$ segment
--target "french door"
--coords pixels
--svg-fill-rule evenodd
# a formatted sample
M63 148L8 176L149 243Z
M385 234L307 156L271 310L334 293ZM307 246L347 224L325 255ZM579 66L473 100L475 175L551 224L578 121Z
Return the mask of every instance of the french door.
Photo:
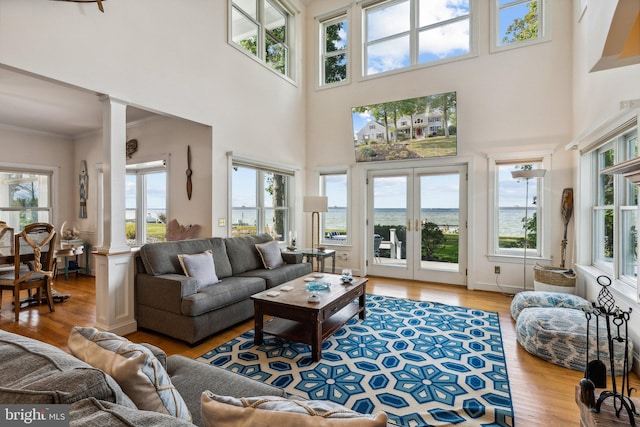
M373 275L466 285L467 245L467 170L466 165L457 165L395 170L372 170L368 172L367 241L367 272Z

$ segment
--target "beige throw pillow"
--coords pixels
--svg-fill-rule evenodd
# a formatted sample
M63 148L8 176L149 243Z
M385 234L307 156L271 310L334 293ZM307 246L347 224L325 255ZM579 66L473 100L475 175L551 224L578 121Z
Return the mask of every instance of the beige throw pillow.
M238 398L217 395L209 391L205 391L202 395L201 402L202 417L205 427L252 427L257 426L266 427L270 426L277 427L387 427L387 416L383 411L373 415L361 414L350 410L336 403L328 401L319 401L289 400L285 398L274 396L264 396L244 398Z
M101 332L94 328L74 327L68 339L68 346L73 355L94 367L100 369L115 379L123 390L139 409L153 411L174 416L191 422L191 416L183 399L171 382L169 376L162 365L149 349L141 345L133 343L122 337L108 332Z
M277 241L273 240L268 242L260 244L255 245L261 257L263 264L266 269L271 269L276 268L284 264L284 261Z

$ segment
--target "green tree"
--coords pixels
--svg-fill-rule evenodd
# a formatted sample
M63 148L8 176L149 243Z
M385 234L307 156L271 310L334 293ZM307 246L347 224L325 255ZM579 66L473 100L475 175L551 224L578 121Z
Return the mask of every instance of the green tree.
M330 83L339 82L345 80L347 76L346 58L345 54L339 54L325 58L324 71L324 83ZM342 37L343 31L346 25L346 21L341 21L326 27L325 44L325 51L328 53L343 49L346 42L346 39Z
M277 208L285 207L286 199L286 176L279 174L268 173L264 175L267 182L266 190L272 197L272 205L274 208L274 228L275 238L278 240L282 240L286 239L285 229L286 225L286 214L285 210Z
M456 111L457 101L457 97L455 92L446 93L437 95L433 95L426 97L427 111L433 110L437 110L441 112L443 116L443 129L445 138L450 138L449 127L450 122L454 116L453 111ZM456 125L456 123L451 123L452 125Z
M538 1L531 1L529 4L529 11L525 14L524 18L515 18L513 22L508 26L502 41L506 44L507 43L537 38L538 34L539 19L538 14Z
M443 233L440 229L437 224L423 219L422 224L421 236L422 238L422 254L423 260L431 261L438 260L438 258L434 253L438 247L444 243L445 237Z

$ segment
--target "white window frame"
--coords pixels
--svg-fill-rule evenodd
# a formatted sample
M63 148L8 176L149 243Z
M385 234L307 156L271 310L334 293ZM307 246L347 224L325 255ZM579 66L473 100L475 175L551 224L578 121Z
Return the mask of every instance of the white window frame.
M233 172L235 167L242 167L256 170L258 172L256 180L256 191L257 203L256 234L264 233L264 218L266 209L272 209L272 207L266 207L263 199L264 189L262 186L264 173L274 173L288 176L287 191L286 197L287 223L281 240L276 239L281 245L285 246L289 243L288 238L288 231L295 231L295 207L296 183L299 177L299 170L295 167L283 165L279 165L233 154L233 152L227 152L228 168L228 218L233 218L233 209L239 207L234 207L232 203L233 191ZM232 219L227 224L227 232L230 237L232 234Z
M126 175L136 175L136 218L135 222L136 230L136 239L128 244L133 247L141 246L147 243L146 227L147 205L147 181L146 177L148 174L165 172L166 198L165 212L167 220L169 217L169 183L170 181L169 170L166 157L162 155L162 158L157 158L153 160L146 160L144 161L136 160L135 164L127 164L126 169Z
M552 155L551 151L495 154L487 154L488 164L488 175L489 179L488 188L488 260L492 262L515 263L522 263L524 253L523 249L512 249L508 250L499 248L498 237L499 232L498 221L498 165L506 163L539 163L540 167L547 170L545 176L539 180L537 201L540 215L537 227L538 244L535 253L532 249L527 251L527 264L533 264L540 262L551 262L550 248L551 232L550 222L551 214L550 206L551 194L551 171Z
M445 25L465 19L464 17L458 17L429 25L423 28L418 28L418 0L408 0L410 3L410 29L404 33L410 37L410 62L408 66L394 69L373 74L368 74L367 68L368 60L367 52L369 44L367 41L367 11L392 5L394 3L401 3L406 0L371 0L372 1L363 1L361 5L362 28L361 55L362 59L361 72L361 77L363 80L380 77L417 69L425 68L466 59L478 56L477 49L478 30L477 17L477 2L473 0L469 0L469 52L465 54L423 63L419 63L419 45L418 41L421 30ZM388 40L393 38L397 38L400 34L394 34L381 40ZM370 44L380 42L379 39Z
M546 0L538 0L538 6L539 18L538 27L539 35L535 38L503 44L499 38L501 37L500 32L500 0L490 0L490 53L495 53L507 50L529 46L549 41L551 41L551 3ZM506 7L530 1L528 0L513 0L512 2L502 7Z
M38 211L44 211L48 212L49 219L49 223L54 224L56 223L57 209L54 207L59 205L56 188L58 188L58 168L39 165L0 162L0 171L5 172L34 173L49 176L48 201L48 205L45 207L38 207ZM0 211L1 212L14 212L26 209L21 209L6 207ZM15 225L8 222L8 226L14 226L15 232L22 231L15 227ZM4 217L0 216L0 220L5 220Z
M341 241L326 239L326 234L325 230L326 226L326 217L323 216L321 222L321 243L326 245L346 247L350 247L353 232L351 226L351 172L349 167L340 167L336 168L321 168L316 170L317 180L319 188L318 194L321 196L326 196L326 189L323 184L323 177L333 175L346 175L346 208L347 212L346 217L346 231L345 229L346 239Z
M625 161L630 160L626 154L628 143L631 139L638 139L638 128L623 131L615 135L608 141L586 155L594 158L590 161L594 166L592 170L592 177L594 189L591 202L593 211L591 218L593 232L592 237L593 246L592 261L592 266L608 276L615 279L619 283L628 286L635 291L638 287L637 278L623 274L623 241L621 237L624 232L622 221L622 215L623 211L635 210L637 215L638 205L630 206L626 204L629 186L628 180L622 175L617 174L612 176L614 190L613 205L599 205L598 194L599 167L597 159L600 152L612 148L614 152L614 165ZM613 217L614 255L611 262L598 262L595 244L598 239L598 227L595 219L596 211L605 209L613 210ZM636 229L638 229L638 222L636 218Z
M318 74L317 83L317 88L323 88L334 87L349 84L351 77L351 56L352 33L350 8L343 8L336 11L316 17L317 26L318 48L318 65L317 70ZM342 21L346 21L347 29L347 42L345 49L332 52L326 52L326 41L325 37L326 33L325 28ZM339 55L344 54L346 58L346 77L342 81L327 83L325 73L325 61L330 57Z
M235 5L233 0L228 0L228 43L242 53L259 63L267 69L277 75L293 83L296 78L295 67L294 67L296 55L296 33L295 18L299 11L293 7L290 3L284 0L257 0L257 19L255 19L242 10L239 6ZM284 74L269 65L266 60L266 42L267 34L264 23L265 9L264 3L268 1L274 7L285 15L286 37L283 43L287 52L286 57L285 70ZM256 56L238 44L233 41L233 11L234 9L246 19L250 21L256 25L258 29L258 39L256 42Z

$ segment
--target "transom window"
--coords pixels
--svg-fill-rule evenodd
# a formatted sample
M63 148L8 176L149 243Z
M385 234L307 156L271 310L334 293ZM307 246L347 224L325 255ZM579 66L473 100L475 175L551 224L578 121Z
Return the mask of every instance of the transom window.
M52 201L51 192L53 171L9 169L0 168L0 220L5 222L17 232L22 230L26 224L38 222L52 223Z
M292 14L280 2L273 0L230 0L230 42L244 52L266 64L272 69L285 76L291 77L290 63L291 49L291 30Z
M433 2L433 0L396 0L371 3L363 8L364 20L364 53L364 75L369 76L381 73L424 64L438 63L451 58L459 58L472 53L472 9L469 0L450 0Z

